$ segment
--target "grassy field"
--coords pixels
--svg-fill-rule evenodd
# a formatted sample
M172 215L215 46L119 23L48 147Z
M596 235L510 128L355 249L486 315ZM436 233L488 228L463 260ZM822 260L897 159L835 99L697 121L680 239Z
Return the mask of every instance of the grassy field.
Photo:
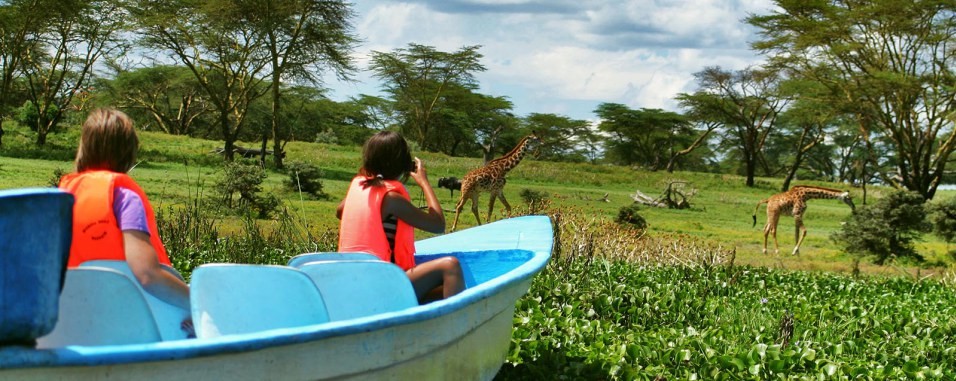
M520 191L527 189L546 193L554 208L580 211L598 221L610 221L620 208L632 203L631 195L637 190L652 196L659 196L670 183L681 182L686 192L693 192L690 209L678 210L644 207L641 212L649 224L648 235L684 235L736 249L737 263L782 269L850 272L854 263L829 238L851 211L837 200L811 200L805 217L808 234L799 256L789 255L794 243L793 218L782 217L779 228L780 254L769 253L761 254L762 226L765 221L765 208L759 209L757 226L753 228L751 215L757 202L777 192L780 186L780 179L760 178L754 188L745 187L743 178L738 176L682 172L651 172L619 166L544 162L527 159L509 173L505 194L513 206L523 205ZM140 164L130 173L143 186L159 208L179 207L198 197L214 198L214 184L223 176L220 156L209 152L220 146L220 142L155 133L141 132ZM288 144L287 161L309 162L322 168L324 192L328 194L328 199L310 199L287 187L288 175L270 169L262 189L281 198L286 206L315 231L337 230L334 208L344 195L348 182L360 164L360 148L297 142ZM77 137L75 129L51 136L49 147L39 149L32 146L32 135L25 129L7 127L9 132L0 151L0 188L48 186L55 170L70 170ZM425 164L434 187L441 176L461 176L482 163L479 158L462 158L418 151ZM949 245L927 234L918 245L919 251L936 267L951 262ZM450 229L458 193L453 196L446 189L437 189ZM839 184L798 181L794 184L818 185L850 190L857 205L862 205L862 191ZM902 270L899 266L874 266L862 264L861 270L870 273L895 273ZM468 203L462 211L460 226L466 227L476 224ZM228 233L241 225L237 218L226 216L221 228ZM869 187L867 197L870 202L888 190L880 187ZM486 216L488 197L484 195L479 206L483 220ZM412 183L408 190L417 201L422 193ZM497 202L494 219L504 217L503 205ZM934 268L918 269L908 265L908 271L934 272ZM953 197L952 192L940 192L939 197ZM244 147L257 147L256 143L240 143Z

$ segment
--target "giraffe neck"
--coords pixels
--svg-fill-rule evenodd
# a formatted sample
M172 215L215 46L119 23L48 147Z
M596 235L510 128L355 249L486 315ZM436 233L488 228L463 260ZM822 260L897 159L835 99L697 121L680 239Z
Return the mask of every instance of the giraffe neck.
M805 201L811 199L841 199L845 197L846 192L844 191L833 189L820 187L804 186L800 186L798 187L794 187L794 190L799 190L802 194L801 198Z
M523 157L527 143L528 143L530 136L522 139L517 146L512 149L511 151L499 158L495 159L488 163L488 166L494 166L498 168L503 172L509 171L518 165Z

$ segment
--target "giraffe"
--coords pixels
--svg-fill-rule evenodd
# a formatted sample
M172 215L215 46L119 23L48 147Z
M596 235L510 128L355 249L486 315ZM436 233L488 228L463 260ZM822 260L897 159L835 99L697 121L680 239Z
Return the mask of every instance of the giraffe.
M479 225L481 224L478 209L478 197L483 190L490 193L488 220L490 222L496 197L499 197L510 215L511 207L504 196L503 189L506 183L505 174L519 164L524 154L540 141L533 130L530 135L523 138L511 151L500 157L490 161L485 165L466 174L461 181L461 187L460 198L456 206L456 215L451 231L455 231L461 210L468 199L472 201L471 208Z
M807 200L814 199L838 199L850 206L853 211L855 207L848 191L812 186L795 186L786 192L780 193L758 202L753 213L753 226L756 226L756 215L761 204L767 203L767 221L764 229L763 254L767 252L768 235L772 234L775 246L775 252L779 254L779 248L777 240L777 225L781 214L793 216L795 225L795 240L796 244L792 252L793 255L799 254L800 245L806 236L807 230L803 223L803 215L807 207Z

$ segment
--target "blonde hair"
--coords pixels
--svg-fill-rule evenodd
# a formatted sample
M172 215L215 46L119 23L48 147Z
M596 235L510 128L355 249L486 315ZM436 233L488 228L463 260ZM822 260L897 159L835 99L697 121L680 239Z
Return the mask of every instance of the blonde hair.
M92 111L82 126L81 136L75 163L77 172L94 169L102 169L124 173L132 167L138 147L138 140L133 125L133 121L123 112L110 108L100 108Z

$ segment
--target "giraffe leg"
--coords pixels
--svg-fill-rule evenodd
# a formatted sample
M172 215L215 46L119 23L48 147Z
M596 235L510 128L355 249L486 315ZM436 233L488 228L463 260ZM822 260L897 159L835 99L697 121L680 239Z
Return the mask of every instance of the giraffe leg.
M474 192L471 198L472 201L471 206L472 211L476 219L476 221L477 225L481 225L481 223L478 208L478 192Z
M460 213L466 200L467 188L465 191L461 192L459 201L456 205L455 212L456 212L455 217L451 230L453 233L456 229L459 218Z
M807 230L805 226L802 221L802 217L798 218L795 218L795 240L796 244L793 250L792 255L798 255L800 246L805 238L806 234L807 234Z
M764 228L763 235L763 246L762 253L766 255L767 251L768 237L771 231L771 225L769 221L768 221Z
M504 190L500 191L499 197L502 203L505 207L507 212L507 216L510 217L512 208L506 199L503 191Z
M493 191L490 193L489 208L488 206L487 222L491 223L490 222L492 221L493 207L494 204L497 196L497 192Z
M773 215L772 222L770 228L770 233L772 234L774 242L775 248L775 254L779 254L779 246L777 236L777 228L779 220L779 215L775 215L774 217Z

